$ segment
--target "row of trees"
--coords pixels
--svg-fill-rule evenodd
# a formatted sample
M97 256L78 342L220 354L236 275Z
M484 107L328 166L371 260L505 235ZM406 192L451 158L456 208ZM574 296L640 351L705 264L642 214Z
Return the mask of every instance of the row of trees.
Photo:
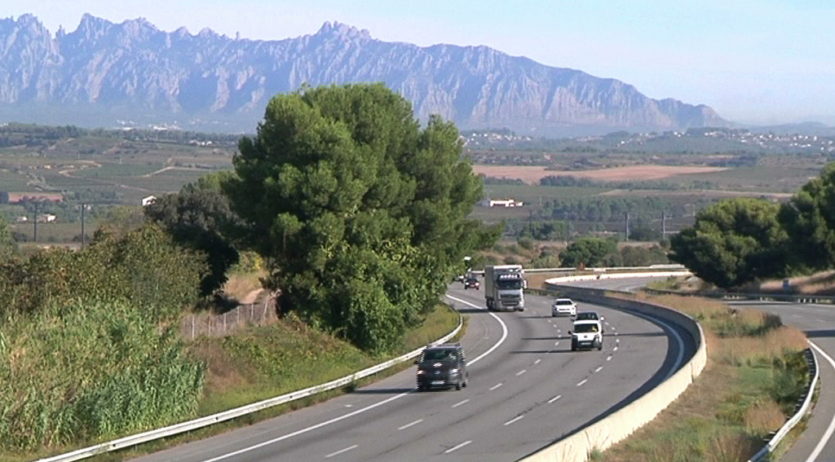
M785 204L778 204L761 199L742 198L722 201L700 211L693 226L684 230L671 239L672 259L685 265L701 278L720 287L729 288L763 278L781 277L829 269L835 266L835 163L826 166L819 177L811 180Z

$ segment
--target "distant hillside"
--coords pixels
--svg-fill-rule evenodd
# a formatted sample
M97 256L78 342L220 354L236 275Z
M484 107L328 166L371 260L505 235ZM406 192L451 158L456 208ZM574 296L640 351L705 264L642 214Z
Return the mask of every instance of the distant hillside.
M253 131L270 96L295 90L304 84L314 85L382 81L409 99L421 119L435 112L465 128L507 127L520 133L554 136L607 133L616 130L645 131L729 125L708 106L687 104L673 99L656 100L646 97L629 84L613 79L598 78L577 70L545 66L524 57L513 57L490 48L441 45L426 47L375 40L366 32L338 23L326 23L316 34L276 41L261 41L229 38L205 29L194 36L184 28L164 33L142 18L115 24L86 14L75 32L58 31L54 36L32 14L0 21L0 120L93 126L172 124L184 129L220 131Z

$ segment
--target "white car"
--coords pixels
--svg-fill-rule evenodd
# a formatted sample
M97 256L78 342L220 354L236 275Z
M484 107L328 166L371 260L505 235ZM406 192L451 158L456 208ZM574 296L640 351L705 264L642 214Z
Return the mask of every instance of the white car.
M557 298L554 302L552 306L552 317L563 316L568 316L572 317L576 316L577 310L577 306L571 299L567 298Z
M568 332L571 337L571 351L575 351L581 349L593 349L602 350L603 344L603 330L600 321L594 320L582 320L573 322L573 329Z

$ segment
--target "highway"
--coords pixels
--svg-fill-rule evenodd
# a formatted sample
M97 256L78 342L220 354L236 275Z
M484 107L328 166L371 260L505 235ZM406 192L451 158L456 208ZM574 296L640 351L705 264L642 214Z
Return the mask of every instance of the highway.
M533 452L610 413L663 380L693 354L693 342L685 332L614 309L580 303L579 310L596 310L605 317L606 331L603 351L570 352L569 319L550 317L551 297L527 296L528 310L514 313L489 313L483 309L483 291L463 290L460 284L452 285L447 300L467 318L467 330L461 341L468 359L469 386L459 391L416 392L414 367L352 392L319 404L206 439L175 447L137 459L143 461L296 461L445 460L498 461L515 460Z
M835 431L835 394L831 393L832 385L835 381L835 306L822 304L799 304L780 302L736 301L727 303L733 306L753 308L780 316L783 324L793 326L805 332L812 345L819 365L821 377L821 392L803 433L791 448L780 459L785 462L835 462L835 440L832 435ZM569 283L574 286L604 288L629 291L647 284L651 278L629 278Z

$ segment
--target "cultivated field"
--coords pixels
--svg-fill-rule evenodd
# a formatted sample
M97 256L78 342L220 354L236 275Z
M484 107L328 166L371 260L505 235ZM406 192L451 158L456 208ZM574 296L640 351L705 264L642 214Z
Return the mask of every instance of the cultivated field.
M588 179L596 181L644 181L665 179L675 176L721 172L728 169L721 167L697 166L679 166L651 165L629 166L588 170L549 170L545 167L535 166L473 165L473 170L478 174L482 174L489 177L512 179L519 179L528 184L538 184L541 179L550 176L569 176Z

